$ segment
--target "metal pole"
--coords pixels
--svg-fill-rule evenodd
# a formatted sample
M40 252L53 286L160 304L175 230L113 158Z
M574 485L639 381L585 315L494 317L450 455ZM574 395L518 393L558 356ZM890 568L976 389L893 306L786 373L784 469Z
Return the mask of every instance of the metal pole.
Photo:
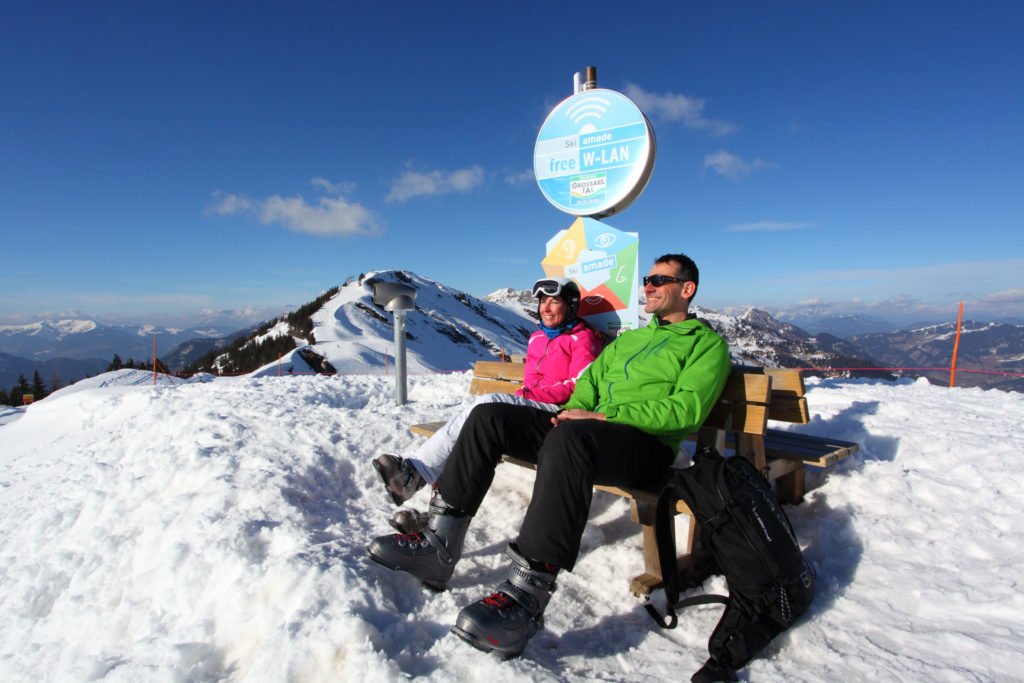
M394 318L395 350L394 358L395 376L395 397L396 405L404 405L407 399L406 382L407 373L406 368L405 323L406 310L396 310L393 312Z
M584 91L595 89L597 88L597 70L595 66L587 66L585 70L585 82L583 86Z

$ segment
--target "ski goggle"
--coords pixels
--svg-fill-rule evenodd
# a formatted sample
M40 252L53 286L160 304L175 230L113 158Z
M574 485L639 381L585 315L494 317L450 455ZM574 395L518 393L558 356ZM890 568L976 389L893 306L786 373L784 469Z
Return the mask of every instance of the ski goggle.
M659 287L665 284L671 283L673 282L684 283L690 280L688 280L671 276L661 275L654 275L650 276L644 276L641 281L645 287L649 284L654 287Z
M556 297L561 295L563 287L567 284L553 279L545 279L536 281L533 287L533 295L536 299L542 295Z

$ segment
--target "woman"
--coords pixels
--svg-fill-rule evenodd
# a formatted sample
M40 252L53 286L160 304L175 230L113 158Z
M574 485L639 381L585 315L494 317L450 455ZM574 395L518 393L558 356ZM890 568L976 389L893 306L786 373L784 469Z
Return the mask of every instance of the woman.
M529 338L524 370L524 385L515 395L498 393L483 395L454 417L418 448L402 457L383 453L373 463L395 505L401 505L427 483L435 482L457 439L462 426L472 409L481 403L500 402L532 406L556 412L572 393L578 377L600 352L602 344L598 334L577 317L581 290L569 279L542 278L533 285L533 294L538 300L539 327ZM392 522L399 521L401 510Z

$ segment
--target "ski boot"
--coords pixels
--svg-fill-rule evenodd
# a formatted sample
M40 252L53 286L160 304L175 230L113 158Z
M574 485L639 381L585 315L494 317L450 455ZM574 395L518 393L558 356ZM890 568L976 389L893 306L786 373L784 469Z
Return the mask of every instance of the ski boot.
M407 534L411 534L423 531L427 526L429 519L428 513L410 508L401 508L394 513L389 521L390 525L400 533Z
M367 549L371 559L391 569L411 574L429 588L438 591L444 591L456 565L461 557L464 540L471 518L446 505L438 490L434 489L429 509L427 526L420 531L408 534L400 533L382 536L373 540Z
M401 506L427 483L408 459L385 453L374 460L372 464L380 476L389 495L397 506Z
M509 544L507 553L513 561L506 581L499 585L495 593L462 609L452 630L454 634L479 650L496 654L504 660L520 655L533 635L543 628L543 613L552 594L555 590L557 569L531 561L520 553L516 544Z

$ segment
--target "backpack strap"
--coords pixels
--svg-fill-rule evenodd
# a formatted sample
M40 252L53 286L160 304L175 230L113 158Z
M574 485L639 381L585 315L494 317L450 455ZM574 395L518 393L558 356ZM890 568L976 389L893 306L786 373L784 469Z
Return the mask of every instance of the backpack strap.
M681 488L669 482L659 495L655 513L656 518L655 531L657 552L667 600L667 612L663 617L652 604L643 605L651 618L663 629L674 629L679 621L674 610L702 604L728 604L728 598L717 594L696 595L679 600L678 571L671 528L672 521L670 509L680 497Z

